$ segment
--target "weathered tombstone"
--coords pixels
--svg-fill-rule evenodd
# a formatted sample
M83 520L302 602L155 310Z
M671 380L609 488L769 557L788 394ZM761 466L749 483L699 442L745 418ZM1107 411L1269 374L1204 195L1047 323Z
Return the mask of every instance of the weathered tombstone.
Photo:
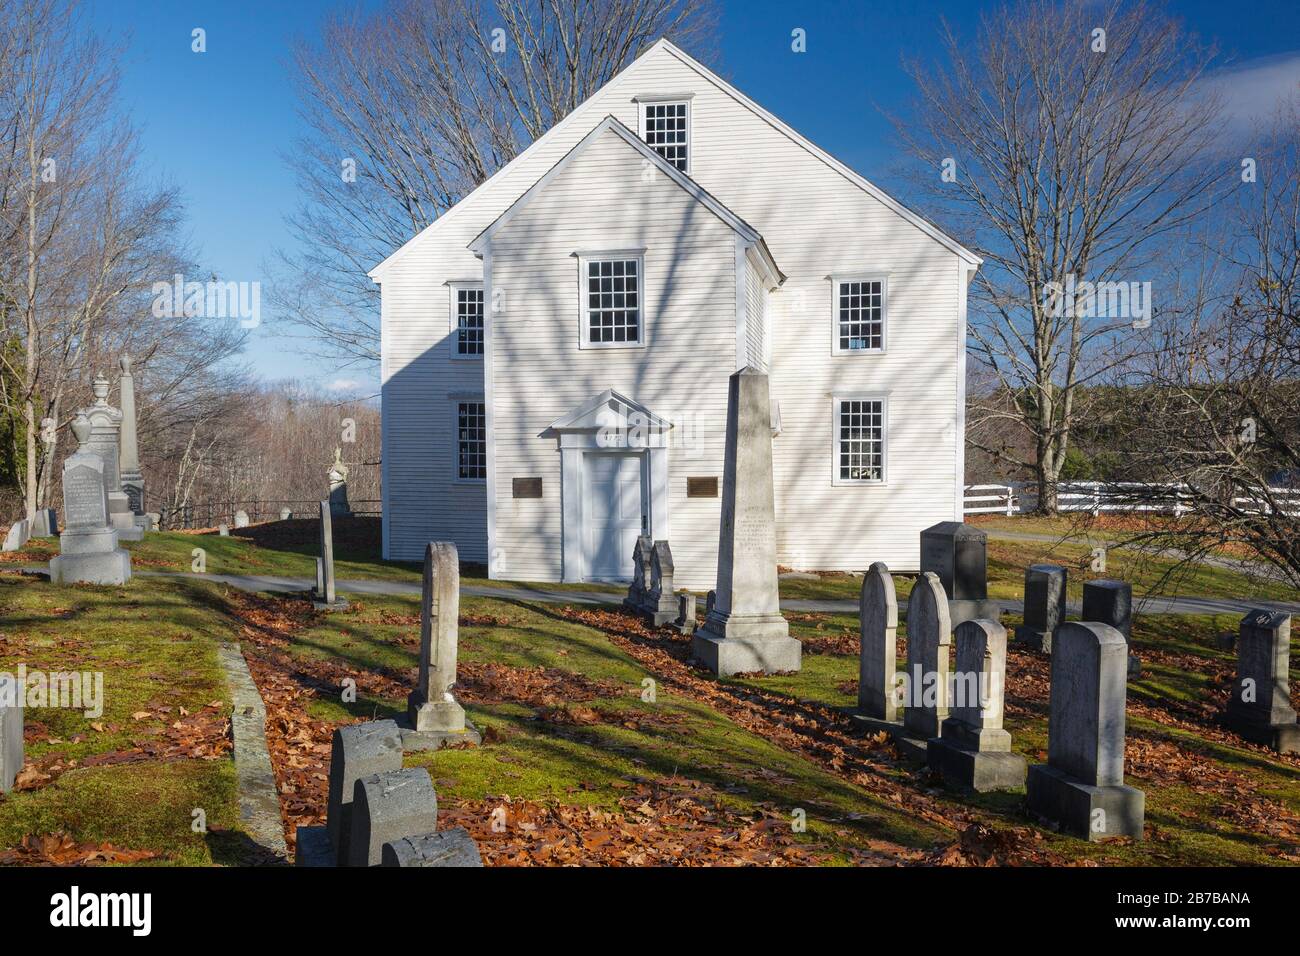
M58 528L57 511L53 508L43 508L36 511L31 527L31 537L50 537L58 535Z
M939 577L933 572L923 572L909 595L907 618L907 692L904 714L904 729L910 735L926 740L939 735L949 712L948 697L952 632L947 599Z
M666 540L654 541L651 563L651 585L649 591L650 608L648 612L652 623L656 627L675 621L679 613L678 603L673 587L674 565L669 544Z
M725 459L717 571L717 594L714 606L692 641L693 654L720 676L755 671L770 673L800 670L802 644L790 636L788 623L780 613L776 551L771 416L768 375L748 366L730 375L729 384Z
M883 562L875 562L865 574L860 594L860 658L858 700L858 712L864 716L888 722L896 722L898 718L897 642L898 613L896 593L891 573Z
M980 792L1023 786L1026 775L1026 760L1011 751L1011 735L1003 728L1006 660L1006 629L997 622L977 619L960 623L956 630L956 668L950 714L942 724L941 735L928 741L928 764L940 774L948 785Z
M400 732L394 720L383 720L338 728L334 731L329 776L329 791L327 817L327 830L337 866L347 865L352 827L353 802L356 782L363 777L402 769L402 754Z
M641 614L650 607L649 592L649 584L652 574L651 566L653 542L649 535L638 535L633 550L633 578L623 603L624 607Z
M1024 592L1024 623L1016 629L1014 639L1035 649L1050 653L1052 637L1056 629L1066 618L1067 571L1064 567L1048 564L1033 564L1026 569Z
M79 450L64 460L62 475L66 526L59 540L60 554L50 561L50 580L57 584L84 583L121 585L131 578L130 555L118 546L119 530L109 526L110 513L105 476L107 468L104 458L91 447L92 426L87 417L80 414L73 422L72 429L79 443Z
M483 867L482 859L476 843L464 828L457 827L449 830L398 839L383 844L381 866L386 867Z
M161 514L158 512L150 512L145 515L147 523L145 527L145 531L158 531L161 527Z
M1300 730L1295 709L1291 705L1289 682L1291 616L1283 612L1266 609L1253 609L1244 616L1239 624L1237 674L1229 700L1227 714L1229 726L1246 739L1266 745L1281 753L1300 753Z
M218 525L218 532L219 536L229 536L229 526L224 522Z
M1058 629L1053 642L1048 735L1048 763L1030 766L1027 783L1028 806L1033 813L1058 823L1064 831L1093 841L1119 835L1142 839L1145 793L1123 784L1126 697L1127 641L1115 627L1095 622L1063 622Z
M279 520L284 521L290 520L293 514L291 509L285 507L280 510L279 515Z
M999 620L1000 606L987 598L987 535L981 530L965 523L948 521L938 523L922 531L920 537L920 571L936 573L948 599L950 617L954 627L963 621L975 619Z
M11 525L6 536L1 550L8 552L21 550L31 538L30 527L28 519L19 519Z
M716 590L710 590L706 592L705 601L705 615L706 619L712 613L716 603Z
M236 529L249 527L249 517L247 513L241 509L236 511L234 515L234 526Z
M351 819L352 827L348 845L348 866L371 867L381 865L383 845L405 837L419 836L435 831L437 823L437 799L428 771L421 767L385 771L360 778L355 782Z
M143 530L136 525L128 497L122 489L120 466L119 446L122 412L106 403L110 385L104 375L98 375L92 384L94 403L80 411L91 423L90 450L100 455L104 462L104 481L107 492L110 526L117 530L119 540L143 540Z
M134 382L131 370L131 361L129 355L123 355L119 362L121 374L119 382L121 410L120 451L120 465L122 489L127 498L136 523L142 529L146 527L144 507L144 481L139 459L136 422Z
M328 501L321 501L319 505L320 519L319 539L321 552L317 567L317 586L313 592L313 606L318 610L338 610L348 607L348 602L337 596L335 586L332 531L332 517Z
M416 689L408 696L408 729L403 732L403 746L405 750L436 749L447 744L468 741L478 744L481 738L452 694L457 675L459 592L459 564L457 546L448 542L432 542L426 546L423 572L421 602L421 628L419 666Z
M347 478L349 470L341 459L341 447L336 447L334 460L330 465L328 474L329 486L329 502L331 513L336 516L349 518L352 514L348 500L347 489Z
M6 793L13 789L17 775L21 771L24 760L23 723L24 713L23 688L14 674L0 672L0 793Z
M1127 661L1127 673L1130 678L1136 678L1140 673L1141 661L1131 649L1132 602L1132 589L1130 584L1116 580L1100 579L1083 583L1082 617L1084 621L1105 623L1119 631L1130 645Z
M677 593L678 615L676 622L682 634L688 636L692 636L696 627L697 616L697 607L695 595L688 591L682 590Z

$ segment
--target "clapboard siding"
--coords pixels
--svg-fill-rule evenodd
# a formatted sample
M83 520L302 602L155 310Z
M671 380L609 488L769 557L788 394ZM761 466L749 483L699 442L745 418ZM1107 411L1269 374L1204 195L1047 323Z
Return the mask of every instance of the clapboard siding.
M957 254L738 100L668 46L657 46L377 271L383 288L384 505L388 556L414 559L431 537L452 536L466 554L486 551L486 498L450 481L454 447L441 407L447 394L482 386L480 365L448 359L446 281L481 277L481 263L465 246L608 114L638 130L637 96L692 91L692 177L763 235L787 281L765 298L773 397L780 403L784 431L774 442L779 561L807 568L861 569L878 559L902 571L919 565L919 529L959 515L959 357L965 342L957 321L964 264ZM694 464L672 449L672 544L679 568L711 579L718 515L717 499L685 499L685 476L721 474L726 383L735 363L735 262L729 230L694 202L692 231L675 236L683 263L695 278L674 291L674 310L692 316L686 333L652 326L647 350L582 352L577 348L575 260L557 268L526 252L554 242L559 223L535 216L510 224L511 262L505 265L507 316L497 330L503 350L527 362L538 391L523 398L499 397L496 410L497 546L505 560L503 578L558 578L559 455L520 425L507 442L503 420L550 421L610 386L670 418L684 404L703 434ZM592 236L621 236L616 244L647 245L626 238L663 220L662 211L641 206L623 176L585 164L595 147L571 164L587 171L583 184L570 183L562 224L570 251L592 247ZM832 485L833 396L866 393L888 396L888 481L871 487ZM834 355L831 275L865 271L888 273L888 350L882 354ZM512 288L538 289L531 299L573 317L541 332L532 349L517 341ZM525 474L544 476L544 498L513 500L508 479ZM628 217L614 222L602 210L611 201L631 204ZM600 388L587 387L592 364L601 369Z

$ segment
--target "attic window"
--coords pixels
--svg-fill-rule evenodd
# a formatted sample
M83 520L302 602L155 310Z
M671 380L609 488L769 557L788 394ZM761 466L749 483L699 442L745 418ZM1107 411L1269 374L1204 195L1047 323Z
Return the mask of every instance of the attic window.
M690 100L642 102L641 107L642 134L646 143L683 173L689 173L690 121Z

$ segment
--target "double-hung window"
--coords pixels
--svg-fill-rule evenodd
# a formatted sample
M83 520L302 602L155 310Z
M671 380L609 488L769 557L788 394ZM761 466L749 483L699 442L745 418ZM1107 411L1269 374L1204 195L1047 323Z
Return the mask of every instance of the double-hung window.
M885 277L837 277L833 278L834 353L882 352L885 348L887 283Z
M484 354L484 296L483 285L476 283L456 283L451 286L451 322L453 337L451 354L453 358L461 359L478 358Z
M581 338L581 346L587 348L634 347L644 344L644 257L639 252L580 256Z
M836 397L834 401L834 484L884 483L885 479L886 451L887 404L883 397Z
M457 479L463 481L485 480L487 476L487 439L485 403L481 401L457 401L456 406L457 432Z
M689 99L675 101L657 100L642 102L641 107L642 137L646 143L677 169L684 173L690 173L690 149L691 105Z

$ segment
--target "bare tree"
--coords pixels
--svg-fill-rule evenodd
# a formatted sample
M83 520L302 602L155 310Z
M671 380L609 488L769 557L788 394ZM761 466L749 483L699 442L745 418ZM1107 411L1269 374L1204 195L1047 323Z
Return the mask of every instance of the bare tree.
M291 321L310 335L311 347L344 365L375 362L379 356L378 295L366 272L482 182L582 102L663 34L706 57L713 42L716 16L711 0L390 0L371 15L355 13L328 20L319 45L300 44L294 54L302 114L311 131L289 158L305 198L290 224L304 252L281 255L274 300Z
M929 171L937 218L948 220L957 232L972 236L986 262L972 291L971 354L997 382L974 406L970 439L998 438L980 448L995 459L1035 475L1040 511L1056 511L1056 486L1070 443L1080 389L1128 354L1125 330L1150 318L1136 310L1113 307L1131 290L1113 279L1150 279L1169 237L1188 225L1212 203L1227 164L1215 165L1211 145L1217 107L1195 85L1212 57L1156 6L1145 2L1098 5L1025 0L984 15L974 41L962 41L944 25L945 65L934 68L913 62L906 64L920 94L913 116L895 122L901 138ZM1009 440L998 420L1024 430L1028 441Z

